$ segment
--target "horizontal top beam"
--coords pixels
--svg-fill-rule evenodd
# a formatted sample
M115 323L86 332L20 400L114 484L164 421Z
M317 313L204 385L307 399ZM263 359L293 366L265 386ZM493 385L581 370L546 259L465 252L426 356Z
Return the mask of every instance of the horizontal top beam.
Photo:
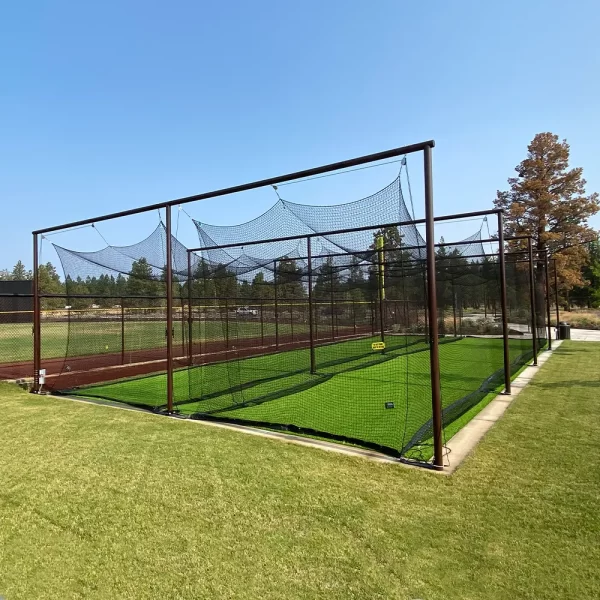
M33 231L33 235L48 233L65 229L87 225L121 217L129 216L160 209L241 192L291 181L361 165L421 151L428 147L433 148L436 143L432 140L427 141L372 154L275 177L260 180L240 185L182 198L110 214Z
M391 223L365 226L304 234L299 234L290 236L278 237L252 241L200 247L187 249L187 252L195 252L248 246L269 243L302 239L338 235L356 232L374 230L391 227L395 227L411 225L420 225L425 223L427 219L415 219L417 220L401 221ZM484 216L503 212L502 209L489 209L487 210L439 216L434 218L434 222L438 222ZM416 247L426 248L424 244Z

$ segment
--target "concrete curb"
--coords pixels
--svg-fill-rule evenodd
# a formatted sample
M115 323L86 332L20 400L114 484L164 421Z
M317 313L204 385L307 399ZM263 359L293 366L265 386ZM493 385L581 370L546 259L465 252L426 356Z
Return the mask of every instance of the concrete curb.
M526 386L535 376L557 348L561 345L563 341L553 341L553 350L539 353L537 366L531 365L525 368L520 375L513 380L511 386L511 395L500 394L490 402L487 406L448 441L445 447L446 449L444 474L452 474L483 438L486 432L499 420L510 405Z

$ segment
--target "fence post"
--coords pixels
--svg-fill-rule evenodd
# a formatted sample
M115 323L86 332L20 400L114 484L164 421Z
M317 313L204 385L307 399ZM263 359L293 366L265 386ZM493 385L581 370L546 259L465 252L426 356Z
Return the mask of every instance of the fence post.
M188 298L188 365L191 366L193 362L193 322L192 299L192 287L193 283L191 257L191 252L187 251L187 276Z
M277 350L279 347L279 335L278 312L278 293L277 270L277 259L274 262L274 305L275 327L275 345Z
M331 337L334 341L336 336L335 333L334 308L334 299L333 276L333 264L330 267L330 300L331 322Z
M264 346L264 299L260 297L260 316L261 338L261 346Z
M37 394L40 390L40 386L39 382L41 365L41 309L39 293L39 275L38 252L38 238L37 234L33 234L33 283L34 305L33 343L34 375L34 380L32 392Z
M529 270L530 295L531 313L532 335L533 361L534 366L538 365L537 355L538 351L537 342L537 323L536 308L535 285L533 262L533 253L531 236L528 240Z
M173 339L172 335L173 331L173 296L172 255L171 211L171 205L165 205L166 219L166 262L167 306L167 413L173 413L173 396L174 392L173 385Z
M384 255L383 253L384 239L383 235L378 236L376 241L378 261L378 293L380 325L380 338L383 343L385 340L385 333L384 305L385 294L384 281Z
M125 364L125 351L126 347L125 342L125 317L124 302L124 298L120 298L121 312L121 364Z
M544 269L545 277L546 307L547 317L548 339L548 349L552 351L552 337L551 318L550 295L549 270L548 250L544 250Z
M309 333L310 361L310 370L311 374L316 373L316 361L314 344L313 317L313 302L312 267L311 238L307 236L308 285Z
M506 282L506 267L503 222L503 213L499 211L498 218L499 261L500 265L500 287L503 337L503 359L504 365L505 387L504 394L511 394L511 380L510 365L509 342L508 326Z
M424 149L425 205L427 261L427 279L428 305L430 316L430 359L432 402L432 414L434 453L434 466L439 470L443 469L442 413L441 402L441 392L438 331L436 282L436 262L434 232L433 190L432 167L431 147L427 145Z
M225 345L226 349L229 349L229 307L228 298L225 298Z
M557 268L556 259L553 259L554 267L554 272L555 294L555 300L556 322L556 330L558 333L559 323L559 300L558 285Z

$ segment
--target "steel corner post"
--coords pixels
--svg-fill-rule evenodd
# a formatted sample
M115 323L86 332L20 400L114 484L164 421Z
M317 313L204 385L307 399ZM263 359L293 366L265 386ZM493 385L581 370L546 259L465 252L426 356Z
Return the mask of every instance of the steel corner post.
M173 411L173 396L174 392L173 383L173 289L172 256L172 237L171 214L171 206L165 205L166 217L166 284L167 306L167 334L166 338L167 354L167 411L170 415Z
M506 277L506 264L504 234L504 225L503 212L498 212L498 232L499 252L500 274L501 302L502 321L503 343L503 356L505 387L505 394L511 394L511 374L510 365L509 342L507 306Z
M34 298L33 307L33 354L34 380L32 392L37 394L40 390L41 349L41 308L39 292L39 261L38 236L35 232L33 235L33 294Z
M187 274L188 308L188 366L192 366L193 362L193 321L192 298L192 284L193 280L192 271L192 267L191 252L187 251Z
M550 289L549 274L549 263L548 252L546 249L544 252L544 270L545 284L546 306L546 312L548 336L548 350L552 350L552 338L551 315L550 295L551 293Z
M431 341L430 346L430 359L432 406L433 439L434 445L434 467L439 470L443 469L442 415L438 328L437 311L436 276L436 262L434 232L433 192L432 161L432 146L427 146L423 149L424 159L425 218L426 224L427 272L427 281L429 320Z
M537 367L538 361L538 351L537 328L536 304L535 281L533 263L533 254L532 241L531 237L528 237L528 247L529 269L530 299L531 320L532 338L533 361L533 365Z

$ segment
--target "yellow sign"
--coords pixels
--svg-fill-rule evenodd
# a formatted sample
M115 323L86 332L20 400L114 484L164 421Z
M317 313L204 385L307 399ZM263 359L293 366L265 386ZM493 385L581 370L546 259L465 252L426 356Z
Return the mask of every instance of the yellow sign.
M385 342L373 342L372 345L372 350L384 350L385 348Z

